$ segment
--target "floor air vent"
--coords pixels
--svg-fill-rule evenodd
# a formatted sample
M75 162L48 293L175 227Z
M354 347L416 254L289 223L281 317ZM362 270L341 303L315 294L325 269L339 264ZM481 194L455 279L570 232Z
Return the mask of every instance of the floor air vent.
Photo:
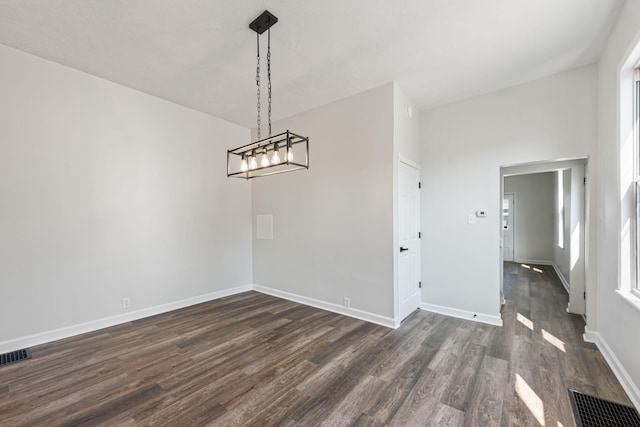
M640 416L635 408L584 394L578 392L570 389L569 393L577 427L640 427Z
M23 349L14 351L0 355L0 366L2 366L13 363L23 360L29 359L32 357L30 349Z

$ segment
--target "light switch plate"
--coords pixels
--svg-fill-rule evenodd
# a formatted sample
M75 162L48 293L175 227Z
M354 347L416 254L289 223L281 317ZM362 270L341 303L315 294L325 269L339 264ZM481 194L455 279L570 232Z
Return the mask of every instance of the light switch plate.
M476 222L476 217L474 213L468 215L468 224L475 224Z

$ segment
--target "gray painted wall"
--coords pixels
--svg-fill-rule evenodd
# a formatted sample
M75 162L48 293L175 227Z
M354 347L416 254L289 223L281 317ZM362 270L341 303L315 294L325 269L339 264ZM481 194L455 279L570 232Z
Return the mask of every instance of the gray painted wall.
M131 312L251 283L250 192L247 183L226 179L225 149L247 143L249 130L54 63L0 45L0 283L3 291L0 308L4 321L0 323L0 342L123 314L122 297L131 297Z
M274 123L274 134L289 129L294 132L310 136L310 170L272 176L267 179L254 180L252 187L254 221L257 214L272 214L274 223L274 239L267 240L253 238L253 272L255 284L322 302L342 306L344 296L350 298L352 308L392 319L394 315L393 194L394 84L388 84Z
M509 176L504 178L504 192L517 192L516 199L515 218L514 255L515 261L533 261L537 260L549 262L553 261L553 252L556 223L554 215L555 209L554 173L543 173Z

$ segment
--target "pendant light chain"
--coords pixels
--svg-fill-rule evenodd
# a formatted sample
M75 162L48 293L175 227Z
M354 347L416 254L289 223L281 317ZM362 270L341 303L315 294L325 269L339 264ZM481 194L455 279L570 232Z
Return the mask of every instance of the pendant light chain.
M270 27L268 30L268 49L267 53L268 83L268 125L269 137L273 136L272 135L272 129L271 116L272 106L271 108L272 100L272 96L271 73L271 61L270 38Z
M260 87L260 50L259 39L259 35L257 32L257 60L256 73L257 95L257 139L260 140L261 138L261 109L260 100L261 96Z

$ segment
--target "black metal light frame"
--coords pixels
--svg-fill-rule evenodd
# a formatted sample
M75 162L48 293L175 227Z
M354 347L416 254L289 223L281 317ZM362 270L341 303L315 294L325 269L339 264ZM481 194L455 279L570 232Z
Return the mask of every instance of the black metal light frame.
M240 178L249 179L309 168L309 138L288 131L263 139L232 150L227 150L227 176ZM284 151L284 156L281 162L274 164L271 163L267 166L258 166L252 169L241 170L242 157L246 158L253 153L259 154L264 153L268 155L275 151L276 146ZM299 144L304 144L305 151L304 162L294 161L290 161L290 155L293 151L293 147Z
M270 50L270 29L279 19L266 10L250 23L249 28L257 34L257 73L258 123L258 141L227 151L227 176L240 178L249 179L309 168L309 138L287 131L277 135L271 136L271 73ZM260 55L259 38L265 31L269 31L269 39L267 58L269 90L268 103L269 101L268 120L269 138L260 139ZM247 158L256 161L256 155L266 156L266 160L278 150L278 158L281 148L284 153L284 157L281 161L270 160L268 165L249 165ZM294 161L293 152L294 146L299 148L296 152ZM300 151L304 147L304 154Z

